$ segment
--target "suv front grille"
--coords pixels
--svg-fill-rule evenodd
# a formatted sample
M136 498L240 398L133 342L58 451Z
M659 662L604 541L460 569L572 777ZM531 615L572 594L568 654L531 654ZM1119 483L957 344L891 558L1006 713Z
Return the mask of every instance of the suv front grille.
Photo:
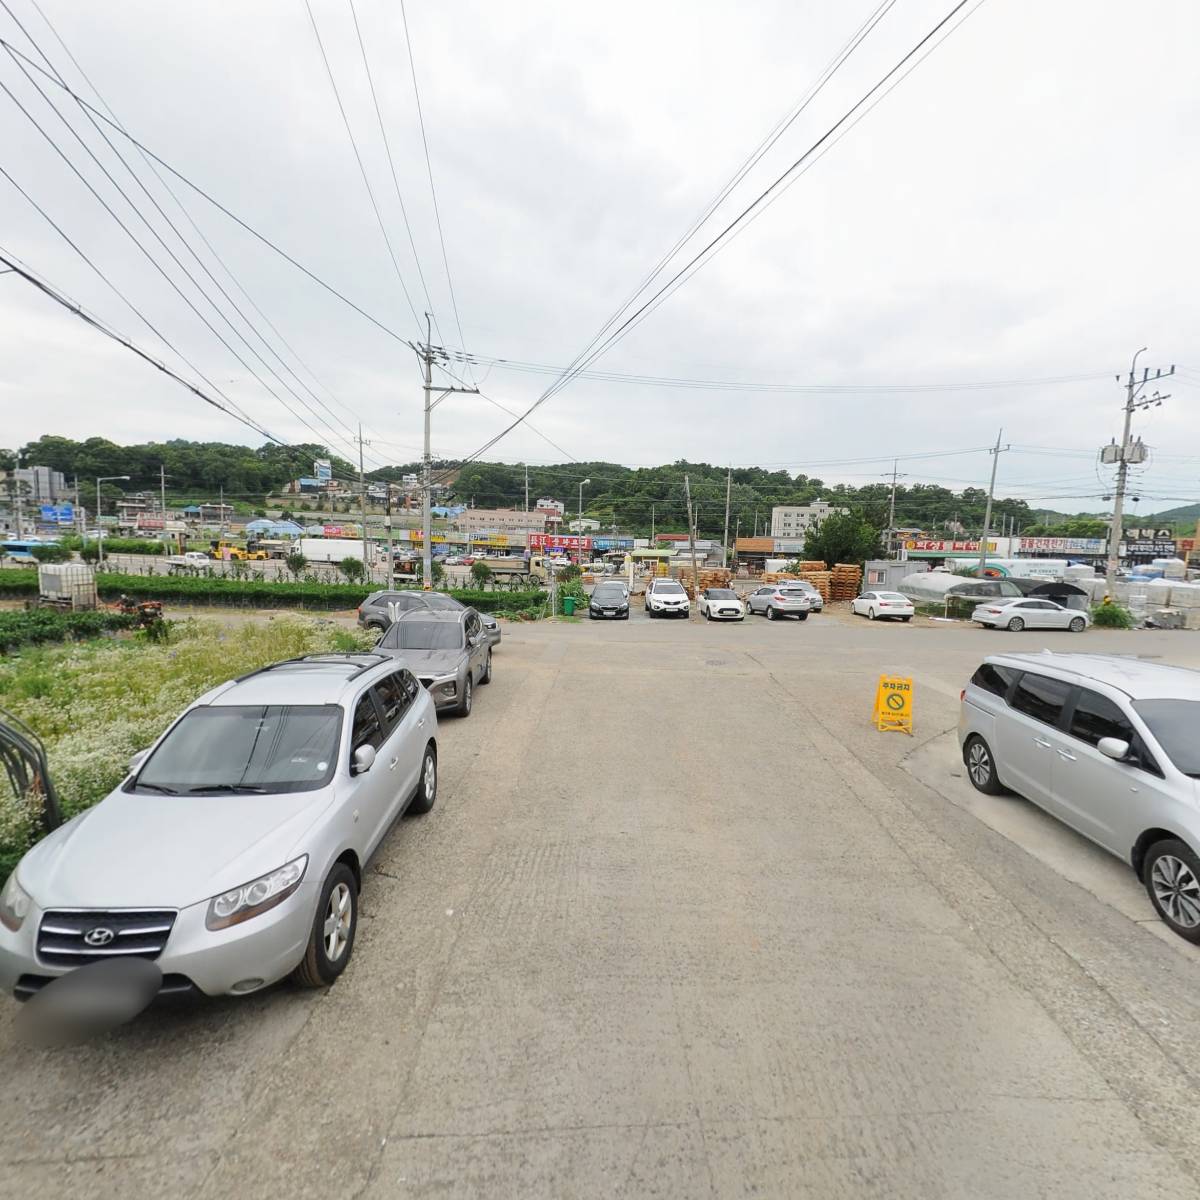
M175 910L124 909L120 910L68 910L47 910L43 915L37 938L37 956L41 962L58 967L75 967L116 957L141 957L150 960L157 959L165 947L177 915Z

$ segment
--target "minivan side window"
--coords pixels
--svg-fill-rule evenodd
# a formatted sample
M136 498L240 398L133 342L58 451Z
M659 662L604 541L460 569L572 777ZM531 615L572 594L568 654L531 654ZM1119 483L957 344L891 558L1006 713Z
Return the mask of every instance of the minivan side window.
M1125 741L1131 744L1135 741L1135 732L1130 721L1114 702L1101 694L1083 688L1079 694L1070 724L1070 733L1091 745L1096 746L1102 737L1110 737Z
M382 744L384 737L374 699L370 690L359 699L355 709L352 730L351 752L363 745L370 745L377 750Z
M1020 677L1010 703L1014 709L1050 725L1057 725L1071 689L1069 684L1060 680L1027 672Z
M404 672L395 672L380 681L376 686L375 690L383 712L385 737L389 736L396 727L401 722L408 707L411 702L411 698L405 687L402 677Z
M1003 698L1007 693L1010 685L1017 674L1016 670L984 662L973 675L970 682L983 690Z

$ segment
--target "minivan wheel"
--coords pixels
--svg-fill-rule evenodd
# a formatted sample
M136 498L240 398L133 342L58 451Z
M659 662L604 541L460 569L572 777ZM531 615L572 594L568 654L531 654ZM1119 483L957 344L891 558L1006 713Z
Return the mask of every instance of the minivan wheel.
M406 811L413 815L426 815L435 805L437 792L437 757L435 745L431 742L426 746L416 791Z
M967 739L964 747L963 756L969 779L974 787L981 792L992 795L1002 794L1004 789L999 780L991 750L985 740L977 735L973 735Z
M1162 920L1178 935L1193 943L1200 943L1200 860L1186 844L1176 839L1170 839L1154 844L1146 855L1143 868L1143 879L1152 903Z
M1023 630L1025 626L1023 619L1019 617L1012 617L1006 627L1009 631L1018 632Z
M466 717L470 715L473 697L473 685L470 671L468 670L465 680L464 686L461 698L455 710L456 714L462 717Z
M1086 626L1086 622L1084 618L1080 617L1074 617L1069 624L1069 630L1076 633L1085 631Z
M305 955L292 974L293 981L301 986L314 988L330 986L344 970L352 954L357 923L358 890L354 875L346 864L339 862L334 866L323 885Z

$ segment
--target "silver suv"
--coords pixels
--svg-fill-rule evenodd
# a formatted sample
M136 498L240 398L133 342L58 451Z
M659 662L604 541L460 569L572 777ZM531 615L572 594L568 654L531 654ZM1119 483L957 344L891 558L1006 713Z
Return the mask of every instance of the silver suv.
M368 630L384 631L403 613L415 610L432 611L463 611L467 606L445 592L427 591L415 588L376 591L370 594L358 607L357 618L359 625ZM502 636L497 619L489 614L479 613L489 643L493 648L499 644Z
M24 856L0 894L0 987L24 999L73 968L130 957L158 964L162 993L249 994L289 975L304 986L328 986L342 973L353 951L364 866L401 812L427 813L435 804L437 783L437 721L432 701L406 664L383 654L321 654L280 662L214 688L190 705L149 750L135 757L129 777L103 800L45 837Z
M1010 788L1134 867L1163 922L1186 940L1200 943L1200 738L1200 672L1126 657L1045 653L990 655L976 672L962 694L958 733L968 777L978 790L993 795Z
M480 615L473 608L456 610L429 611L417 609L401 614L386 631L377 646L378 650L395 656L410 666L439 709L450 709L460 716L470 716L475 686L489 684L492 678L492 653Z

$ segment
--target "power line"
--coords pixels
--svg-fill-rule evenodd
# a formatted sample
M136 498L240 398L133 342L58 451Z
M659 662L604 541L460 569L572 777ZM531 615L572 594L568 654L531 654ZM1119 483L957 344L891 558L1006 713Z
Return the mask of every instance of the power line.
M304 0L317 43L333 93L378 225L406 301L419 330L420 320L400 270L390 239L388 235L355 138L342 101L309 0Z
M213 245L145 150L135 144L142 159L233 285L263 321L292 357L337 405L357 420L357 415L339 400L328 386L322 382L245 288ZM37 0L30 0L35 10L71 63L108 114L116 123L119 131L128 137L128 132L46 14ZM289 371L321 407L351 432L350 427L344 424L307 384L289 367ZM86 106L75 96L77 104L101 134L105 136ZM33 39L18 20L18 25L33 44ZM44 52L38 48L48 65L54 70ZM65 84L62 74L55 71L60 83Z
M414 343L367 311L295 258L182 173L61 81L54 79L52 75L4 39L0 37L0 46L23 61L70 95L74 100L115 130L164 169L249 234L282 258L312 281L346 305L391 338L411 348Z
M323 436L286 402L255 370L196 306L146 247L71 160L65 152L4 82L0 80L0 87L140 251L155 269L205 326L270 395L282 404L289 413L321 440ZM208 304L259 361L288 389L288 386L253 347L200 285L125 191L23 65L18 63L18 67L118 193L130 207ZM7 12L7 4L0 0Z
M406 206L404 202L385 124L383 119L355 6L354 0L348 1L362 60L385 151L396 195L428 309L441 340L445 341L440 328L420 261Z
M913 58L971 1L959 0L955 6L800 156L660 288L600 344L575 360L570 370L562 375L535 400L517 421L492 438L470 457L474 459L488 450L571 381L576 373L606 352L661 298L694 266L704 260L773 193L809 159Z
M400 0L400 7L420 128L435 219L450 298L455 319L460 345L465 352L466 344L462 329L457 302L450 269L432 169L426 130L423 114L411 40L404 1Z

